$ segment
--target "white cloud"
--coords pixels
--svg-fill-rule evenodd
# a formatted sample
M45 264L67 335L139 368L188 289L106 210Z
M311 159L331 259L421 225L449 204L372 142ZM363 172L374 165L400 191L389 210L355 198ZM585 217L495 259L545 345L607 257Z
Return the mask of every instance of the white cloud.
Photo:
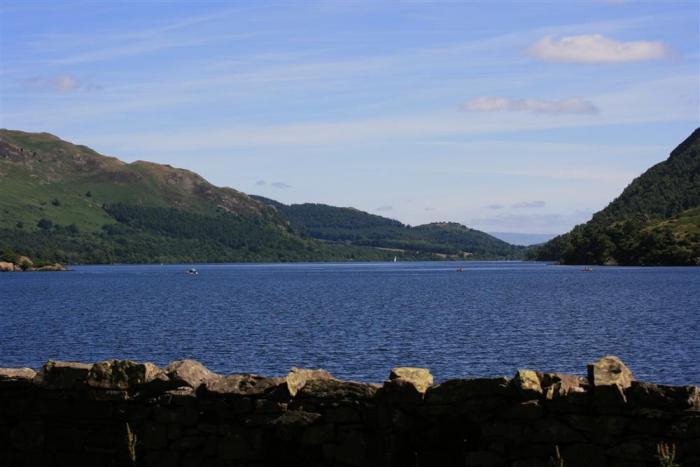
M571 36L558 38L551 36L546 36L530 46L528 52L533 56L542 60L554 62L601 63L616 63L660 59L670 55L670 48L662 42L654 41L635 41L623 42L612 39L599 34Z
M288 189L292 186L283 182L272 182L270 185L275 188L282 189Z
M56 91L62 93L66 93L80 90L88 92L93 91L99 91L103 89L102 86L92 83L85 83L79 80L74 76L69 74L57 75L59 76L49 77L35 76L25 80L21 83L27 88L42 91Z
M53 80L53 84L55 89L61 92L67 92L75 90L81 86L77 79L70 75L63 75L57 77Z
M511 205L511 207L516 209L529 208L542 208L546 206L546 201L537 200L535 201L526 202L522 202L516 203Z
M505 97L479 97L465 103L462 107L463 110L470 111L490 112L499 111L522 111L545 114L591 114L598 113L598 108L591 102L578 98L574 98L559 100L519 99L513 99Z

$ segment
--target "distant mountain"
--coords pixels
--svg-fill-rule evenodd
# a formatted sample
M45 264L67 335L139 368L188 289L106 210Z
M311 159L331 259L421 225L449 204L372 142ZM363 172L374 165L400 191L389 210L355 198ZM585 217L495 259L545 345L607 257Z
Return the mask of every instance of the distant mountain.
M540 247L533 248L529 253L529 257L540 260L553 260L568 264L676 265L700 265L700 128L696 130L672 152L668 159L652 167L630 184L621 195L586 223L575 227L571 232L553 239Z
M526 233L504 232L487 232L491 235L499 239L514 245L528 246L541 244L557 236L556 234L534 234Z
M264 197L252 195L251 197L274 207L288 219L293 227L312 238L328 242L341 243L359 246L369 246L407 252L415 255L430 254L454 258L515 259L522 258L525 248L514 246L485 233L456 223L433 223L412 227L397 221L351 208L308 203L287 205Z
M332 248L320 242L301 237L278 211L234 189L216 187L193 172L144 161L125 163L113 157L106 157L84 146L72 144L50 134L0 130L0 251L15 252L43 261L57 261L67 263L275 261L338 259L387 259L394 256L377 249L336 246Z

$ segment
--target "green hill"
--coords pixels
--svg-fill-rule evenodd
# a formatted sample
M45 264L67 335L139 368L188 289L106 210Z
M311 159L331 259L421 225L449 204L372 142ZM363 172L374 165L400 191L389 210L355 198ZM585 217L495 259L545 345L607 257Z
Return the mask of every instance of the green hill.
M555 238L541 246L530 250L529 257L533 259L559 261L566 264L678 265L700 265L700 128L696 130L672 152L667 160L652 167L630 184L622 194L601 211L595 214L590 222L575 227L571 232Z
M66 142L50 134L0 130L0 259L22 254L41 262L84 263L138 263L339 260L387 260L399 255L402 259L479 258L516 258L523 250L479 232L456 224L432 224L411 228L399 222L352 209L310 204L286 206L271 200L259 200L233 189L216 187L193 172L144 161L128 163L102 155L87 147Z
M52 135L0 130L0 244L5 252L17 252L41 261L57 261L67 263L109 263L263 261L385 259L392 257L387 252L375 249L328 245L301 237L277 211L233 189L215 187L196 174L186 170L140 161L127 164L115 158L103 156L84 146L71 144Z
M351 208L308 203L287 205L255 195L251 196L272 206L289 219L293 227L311 237L322 241L397 250L415 255L437 255L441 257L481 259L521 259L526 248L514 246L485 233L456 223L434 223L413 227L405 225L398 221Z

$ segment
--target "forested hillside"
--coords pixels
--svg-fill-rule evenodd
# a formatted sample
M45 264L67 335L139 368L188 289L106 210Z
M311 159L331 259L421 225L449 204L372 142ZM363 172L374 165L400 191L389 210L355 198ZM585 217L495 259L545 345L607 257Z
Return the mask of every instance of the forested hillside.
M357 259L376 260L393 258L391 254L380 250L339 245L332 247L299 235L279 212L233 189L215 187L196 174L189 171L143 161L127 164L115 158L103 156L84 146L71 144L52 135L0 130L0 246L7 255L22 254L40 261L56 261L66 263L115 263L337 260Z
M542 246L531 249L528 256L533 259L559 261L566 264L678 265L700 265L700 129L697 129L671 153L667 160L654 166L632 182L621 194L603 210L595 214L590 222L575 227L571 232L553 239Z
M395 220L361 211L356 209L309 203L286 205L260 196L251 196L274 207L290 220L291 226L313 238L331 242L400 250L420 254L428 253L458 258L485 259L521 259L526 248L511 245L483 232L469 228L457 223L433 223L412 227Z
M84 146L71 144L50 134L0 130L0 248L3 256L27 255L40 262L85 263L135 263L366 260L387 260L399 256L403 259L478 258L515 258L522 250L482 233L454 224L442 224L412 228L392 220L350 209L319 205L295 205L290 208L266 199L264 203L234 189L215 187L194 172L144 161L128 163L102 155Z

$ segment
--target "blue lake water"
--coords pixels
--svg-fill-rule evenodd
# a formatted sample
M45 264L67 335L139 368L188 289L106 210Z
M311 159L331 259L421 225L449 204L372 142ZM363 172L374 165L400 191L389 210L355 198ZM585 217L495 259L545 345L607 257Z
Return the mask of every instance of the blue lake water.
M597 268L586 274L579 268L515 262L415 263L200 265L198 277L183 274L189 266L83 266L69 273L30 273L0 274L0 366L40 367L48 358L91 362L115 357L165 364L175 359L194 358L220 373L250 372L266 375L284 375L292 366L325 368L339 378L381 382L393 366L428 366L439 381L455 377L511 375L518 367L585 374L585 365L607 354L619 355L640 380L672 384L700 384L700 268Z

